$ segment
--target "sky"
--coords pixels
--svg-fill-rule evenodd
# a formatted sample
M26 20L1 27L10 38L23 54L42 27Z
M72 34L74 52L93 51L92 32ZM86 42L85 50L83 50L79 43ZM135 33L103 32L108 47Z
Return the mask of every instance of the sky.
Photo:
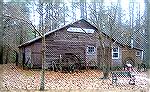
M137 15L136 14L138 7L139 9L139 3L140 5L140 15L143 15L144 13L144 0L120 0L121 2L121 6L124 11L125 14L124 19L127 19L123 21L129 20L129 13L130 15L129 10L129 1L133 1L137 3L137 4L134 5L135 9L134 7L134 12L135 18ZM31 5L29 6L31 9L31 13L32 11L31 16L31 21L33 21L33 24L38 25L39 21L39 14L35 11L34 12L32 8L34 8L34 10L36 10L37 6L35 5ZM117 3L116 2L119 0L104 0L104 3L105 7L112 5L111 4L111 2ZM71 1L73 0L64 0L64 2L68 5L66 6L71 7ZM78 8L76 11L77 16L78 15L80 15L80 11ZM12 0L4 0L4 2L9 2ZM78 19L80 19L80 16L75 17ZM88 2L93 0L87 0ZM69 8L70 10L72 9L70 8ZM70 20L69 17L68 20ZM20 0L23 1L25 0ZM34 0L37 1L39 0ZM80 0L75 0L78 1Z
M129 10L129 5L131 7L133 4L132 2L134 2L134 13L133 12L134 16L134 19L132 20L135 20L137 16L137 11L139 14L138 8L140 10L140 14L141 16L144 15L144 6L145 8L144 4L144 0L120 0L121 3L121 7L124 12L123 11L124 16L122 16L122 22L125 23L125 22L130 20L131 11L130 13ZM104 0L104 5L106 9L110 6L111 6L111 3L115 3L116 6L118 1L119 0ZM64 0L69 4L70 1L71 3L71 0ZM78 10L76 11L78 15L80 14L80 10ZM77 16L77 19L80 19L80 16ZM86 1L90 1L92 0L88 0ZM101 0L97 0L99 1Z

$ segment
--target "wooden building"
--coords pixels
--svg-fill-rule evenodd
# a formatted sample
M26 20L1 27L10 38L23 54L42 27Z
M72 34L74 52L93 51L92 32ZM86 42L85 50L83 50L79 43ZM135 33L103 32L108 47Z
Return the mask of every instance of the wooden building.
M67 62L62 64L68 65L66 64L71 65L75 64L79 62L86 66L97 66L100 59L100 53L98 53L99 47L99 40L97 39L98 35L96 32L97 28L90 24L90 23L83 19L82 19L70 24L69 24L57 29L50 31L45 34L46 38L46 56L45 67L47 68L52 67L52 64L55 63L55 65L60 65L60 63L65 62ZM34 38L34 39L24 43L19 46L20 56L19 54L20 60L20 64L26 65L32 68L37 68L41 67L42 64L41 59L41 45L42 47L41 41L41 37L36 37L38 38ZM142 57L142 50L134 48L131 49L129 46L124 46L121 44L116 42L113 46L112 53L112 65L121 65L127 61L131 62L135 64L135 62L140 62Z

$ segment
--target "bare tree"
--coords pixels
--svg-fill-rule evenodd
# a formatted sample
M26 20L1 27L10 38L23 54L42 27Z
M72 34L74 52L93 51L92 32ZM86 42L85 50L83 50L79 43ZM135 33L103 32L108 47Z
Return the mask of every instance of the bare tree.
M3 1L4 0L0 1L0 44L1 42L0 47L0 64L4 63L3 62L3 39L2 41L3 37L2 39L3 35L3 19L2 15L3 11Z
M149 67L150 65L150 56L149 58L150 50L150 46L149 48L150 44L150 35L149 37L150 31L149 32L150 28L150 4L149 0L144 0L145 4L145 14L146 20L145 25L146 23L146 27L145 31L146 35L145 35L147 39L146 38L145 48L146 46L145 50L146 48L146 52L145 55L146 53L144 60L145 58L145 60Z
M46 1L44 5L45 6L44 10L47 11L45 13L44 20L44 24L45 26L50 28L50 30L56 29L57 28L61 26L61 25L65 25L66 24L67 10L68 12L66 4L60 0L54 1L56 0L51 0L53 1Z
M6 48L3 50L5 50L3 54L4 54L5 63L9 62L7 61L12 61L13 63L14 59L15 58L11 58L15 52L13 51L17 51L18 52L17 46L22 43L28 40L29 39L28 37L27 30L28 32L28 27L24 24L19 21L14 19L15 20L8 19L10 18L3 17L3 29L4 27L3 34L3 38L4 44L2 45ZM19 18L23 18L24 19L29 20L29 13L28 8L27 8L25 3L20 3L6 2L8 3L4 3L3 8L4 8L3 11L4 15L14 16ZM8 51L10 52L5 52Z
M58 28L61 24L65 24L65 18L66 16L64 15L65 11L66 11L64 6L66 6L62 4L65 4L59 1L49 1L45 3L44 1L40 0L39 0L38 9L37 7L37 12L38 12L40 16L39 27L39 32L42 32L41 39L42 37L42 52L41 50L42 54L42 68L41 79L40 90L44 90L44 83L45 85L44 81L45 63L45 58L46 60L45 53L46 48L45 46L46 42L45 44L45 32L48 31L43 29L45 29L52 30ZM46 5L46 8L43 6ZM45 12L44 10L45 8ZM45 15L46 13L46 17ZM45 17L45 21L44 19ZM44 24L45 22L45 26Z
M112 48L112 44L113 46L112 39L113 37L115 32L117 31L115 31L117 28L116 19L117 13L117 9L118 7L117 6L118 4L115 6L112 5L109 10L105 11L104 8L103 1L99 3L99 6L93 6L96 7L96 10L89 6L91 11L91 12L90 16L91 14L90 21L97 27L98 31L97 32L99 37L98 39L100 43L100 45L99 49L100 49L98 53L101 53L101 59L102 60L98 61L98 65L100 69L101 68L100 65L102 65L103 72L104 76L103 78L107 78L109 74L110 68L111 70L112 58L112 52L111 54ZM107 37L102 33L104 32L110 37Z
M86 0L80 0L80 8L81 16L79 16L83 19L87 19L87 9Z

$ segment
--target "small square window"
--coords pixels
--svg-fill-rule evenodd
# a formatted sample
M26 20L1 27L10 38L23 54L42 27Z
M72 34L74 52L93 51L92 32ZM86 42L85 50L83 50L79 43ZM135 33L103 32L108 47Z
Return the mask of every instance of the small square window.
M140 56L140 52L138 50L136 53L136 56Z
M95 52L95 47L93 46L88 46L87 49L87 54L94 54Z
M113 57L116 58L118 58L118 53L113 53Z
M116 47L112 49L112 59L119 59L119 47Z
M118 48L113 48L113 52L118 52Z

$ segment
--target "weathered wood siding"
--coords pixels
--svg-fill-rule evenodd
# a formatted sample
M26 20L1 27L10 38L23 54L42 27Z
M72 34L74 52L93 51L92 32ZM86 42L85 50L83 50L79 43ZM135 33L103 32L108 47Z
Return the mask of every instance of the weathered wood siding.
M27 65L31 64L31 46L27 46L25 49L25 64Z
M42 57L41 50L42 46L41 41L40 43L39 41L31 45L32 55L31 54L32 60L32 64L33 68L37 68L42 67Z
M86 55L86 50L88 45L92 45L96 47L96 43L97 43L94 37L95 37L95 33L91 34L79 33L71 32L67 32L67 28L63 28L65 29L60 30L49 35L46 39L46 62L50 62L55 59L59 59L59 56L64 54L67 53L72 53L76 55L77 55L80 60L88 65L92 63L95 67L94 62L97 62L96 56L97 58L96 54L94 55L89 55L91 56ZM95 61L93 62L88 62L92 60L93 60Z
M72 53L78 56L78 57L81 61L86 63L87 66L94 66L99 65L103 64L101 62L101 57L100 44L98 39L98 35L96 32L92 33L88 33L74 32L68 32L67 29L71 27L74 28L92 29L96 30L96 28L84 21L80 21L76 22L58 30L46 36L46 67L50 62L55 61L56 63L58 59L59 61L60 55L64 55L66 53ZM29 45L26 46L19 49L22 49L22 52L20 51L21 54L23 52L23 48L25 48L26 59L29 57L31 57L31 63L33 64L33 68L36 67L40 67L42 66L42 62L41 47L42 49L41 39L39 40L37 40ZM140 58L136 56L136 51L135 49L129 50L126 48L116 44L113 46L119 46L119 59L114 59L112 60L112 64L113 66L118 65L122 65L120 64L125 63L125 59L129 57L132 57L136 63L137 61L141 59ZM87 54L87 47L90 46L94 46L96 50L94 54L90 55ZM105 44L103 44L107 47L109 46L110 40L106 37L104 41ZM99 64L98 63L99 60Z
M136 50L135 48L135 65L142 63L142 51ZM140 53L140 55L138 56L136 56L136 52L139 51Z
M119 44L115 44L114 43L113 48L118 47L119 47L119 58L117 59L112 59L112 66L118 66L122 65L122 56L123 58L122 53L122 46L118 45Z
M94 44L95 43L91 44L93 43L86 45L85 49L86 48L88 48L88 46L94 46L95 48L95 53L91 54L87 54L87 49L86 52L86 65L89 66L97 66L98 63L97 58L97 48L96 43Z
M131 59L133 61L134 65L136 65L141 62L142 62L141 59L141 54L140 56L136 56L136 52L138 51L142 52L139 50L126 48L121 48L123 49L122 52L122 62L125 64L128 59Z
M69 32L68 33L67 28L72 27L76 27L81 28L79 27L85 28L92 29L93 27L87 23L85 22L78 22L68 27L63 28L46 36L46 63L45 61L46 65L44 66L48 67L46 66L51 63L53 61L57 62L58 59L59 61L60 55L64 55L66 53L74 53L72 54L77 55L80 60L88 65L90 65L86 63L95 64L91 62L88 61L90 61L94 59L94 63L95 62L97 61L96 57L97 57L95 53L95 56L87 56L86 54L86 50L88 45L92 45L96 47L97 40L95 40L95 37L96 33L90 34L83 33ZM33 67L41 66L42 65L41 60L41 41L36 41L31 45L32 51L32 56L31 54L32 59ZM88 62L86 62L87 60Z

